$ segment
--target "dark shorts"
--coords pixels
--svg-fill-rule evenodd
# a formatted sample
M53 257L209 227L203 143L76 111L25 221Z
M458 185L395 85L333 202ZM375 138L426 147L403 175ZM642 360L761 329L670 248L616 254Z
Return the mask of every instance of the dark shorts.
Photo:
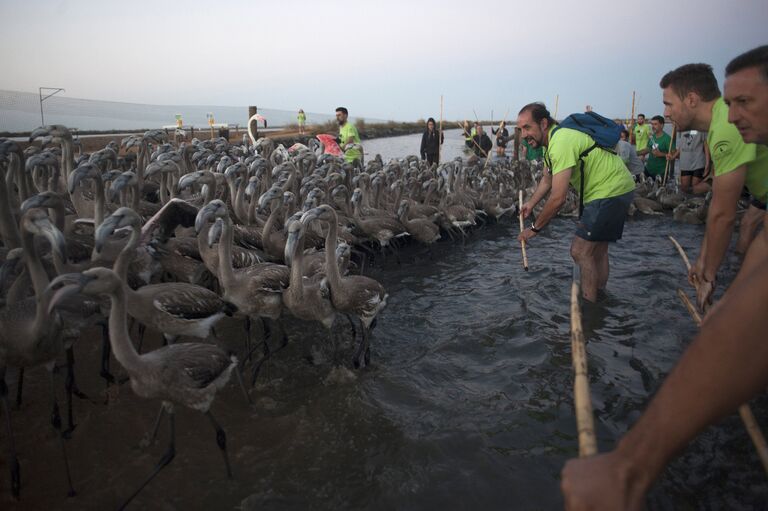
M701 168L697 169L688 171L684 170L681 170L681 176L683 177L690 176L699 178L703 178L704 174L704 168Z
M630 205L634 197L634 190L616 197L604 199L597 199L585 204L581 219L577 220L577 226L576 235L588 241L599 242L613 242L621 239L625 220Z

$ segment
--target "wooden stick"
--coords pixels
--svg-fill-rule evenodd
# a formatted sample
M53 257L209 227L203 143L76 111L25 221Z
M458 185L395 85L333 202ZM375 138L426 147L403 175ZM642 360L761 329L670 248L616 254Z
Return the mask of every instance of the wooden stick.
M744 403L739 408L739 414L750 437L756 449L766 474L768 475L768 444L748 404ZM678 288L677 293L683 303L688 310L695 323L700 327L702 323L702 319L695 306L684 292ZM672 236L668 236L680 254L688 270L691 266L688 257L684 250ZM694 287L698 290L698 282Z
M439 132L438 137L439 135L438 154L438 162L441 162L442 142L443 133L442 135L443 123L443 94L440 97L440 119Z
M553 119L557 120L557 115L559 103L559 94L557 94L556 97L555 109L554 112Z
M521 241L524 271L529 271L527 256L526 251L526 244L525 240ZM519 207L518 205L519 211L522 207L523 201L523 192L522 188L519 192ZM520 230L521 234L524 230L524 224L522 214L519 214L519 218Z
M761 462L768 476L768 444L748 404L743 404L738 408L739 414L750 437L756 449ZM682 290L678 288L677 293L697 325L701 326L702 321L701 317L693 304L688 297Z
M673 244L682 258L686 267L687 272L691 270L691 264L688 258L686 253L679 243L677 242L675 238L671 236L668 236L670 240Z
M667 159L665 167L665 171L664 176L662 184L666 186L670 164L671 160ZM671 138L670 146L668 152L668 154L672 152L672 145L674 144L676 133L676 125L673 125L673 128ZM672 164L673 174L674 172L674 164Z
M486 158L488 158L488 154L474 141L474 138L473 138L471 139L470 139L475 146L484 154ZM464 128L462 124L457 122L457 124L463 131L464 129Z
M509 108L506 112L504 117L502 121L501 121L498 129L501 130L502 126L506 123L506 120L509 112ZM489 154L488 156L485 163L483 167L483 170L485 170L491 158Z
M593 413L589 389L586 353L579 303L579 286L574 275L571 290L571 337L572 361L574 372L574 397L579 446L579 456L584 457L596 454L597 447L594 429Z

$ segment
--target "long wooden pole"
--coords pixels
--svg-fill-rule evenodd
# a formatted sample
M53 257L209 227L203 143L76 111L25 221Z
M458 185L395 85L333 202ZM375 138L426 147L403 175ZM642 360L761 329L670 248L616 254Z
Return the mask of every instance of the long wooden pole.
M488 156L488 155L474 140L474 138L470 139L477 148L480 149L481 153L485 155L486 159ZM463 130L464 128L461 123L458 123L457 121L457 125Z
M579 446L579 456L584 457L596 454L597 448L594 426L593 411L590 397L587 366L586 351L581 319L581 313L579 305L580 288L576 278L574 268L574 277L572 281L571 292L571 337L572 363L574 371L574 398Z
M756 449L761 462L766 473L768 476L768 444L753 414L749 405L745 403L740 406L738 410L743 423ZM700 327L702 323L702 319L695 306L684 292L678 288L677 293L683 303L688 310L695 323ZM677 249L683 259L687 270L691 268L689 260L684 250L676 240L672 236L668 236ZM698 283L694 287L698 288Z
M442 161L441 157L443 137L442 131L443 127L443 94L440 97L440 122L438 138L438 165Z
M553 119L557 120L557 116L559 104L559 94L557 94L556 97L555 107L554 112Z
M521 242L523 261L524 270L527 271L529 270L526 249L526 243L524 239ZM519 201L518 210L522 209L523 199L523 191L522 188L519 192ZM520 232L522 233L524 230L524 223L523 219L522 214L518 214L519 218Z
M670 166L670 162L673 160L667 159L665 167L665 171L664 176L662 183L666 186ZM672 135L671 136L671 140L668 152L668 155L672 150L672 146L674 143L676 135L676 125L673 125ZM674 163L672 163L673 174L674 172Z
M631 133L632 125L634 125L635 119L635 98L636 92L634 91L633 90L632 95L631 114L627 126L630 130L630 134Z

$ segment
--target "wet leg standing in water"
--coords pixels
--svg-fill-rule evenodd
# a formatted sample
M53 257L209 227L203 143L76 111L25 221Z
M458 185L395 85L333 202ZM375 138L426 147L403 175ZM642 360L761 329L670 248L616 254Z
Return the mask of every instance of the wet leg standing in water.
M550 221L565 202L569 184L579 191L584 206L571 248L571 256L580 268L582 293L585 299L592 302L597 301L598 291L606 287L609 272L608 244L621 238L626 215L634 193L634 181L629 171L619 156L599 145L597 141L585 132L557 125L544 105L540 103L530 103L519 112L517 124L521 129L521 134L532 148L544 147L548 171L544 173L531 199L521 206L520 214L525 218L529 216L534 207L552 190L536 222L518 236L518 240L526 242L533 237Z

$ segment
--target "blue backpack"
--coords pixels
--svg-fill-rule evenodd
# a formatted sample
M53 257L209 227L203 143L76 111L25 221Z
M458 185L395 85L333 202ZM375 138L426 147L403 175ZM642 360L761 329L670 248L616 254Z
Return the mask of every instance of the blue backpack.
M567 117L552 130L552 138L559 128L567 128L582 132L590 136L595 142L592 146L583 151L579 156L579 169L581 174L580 191L579 218L581 218L583 211L584 179L584 158L594 149L599 148L615 154L615 146L619 142L622 128L613 121L594 112L578 113L572 114Z

